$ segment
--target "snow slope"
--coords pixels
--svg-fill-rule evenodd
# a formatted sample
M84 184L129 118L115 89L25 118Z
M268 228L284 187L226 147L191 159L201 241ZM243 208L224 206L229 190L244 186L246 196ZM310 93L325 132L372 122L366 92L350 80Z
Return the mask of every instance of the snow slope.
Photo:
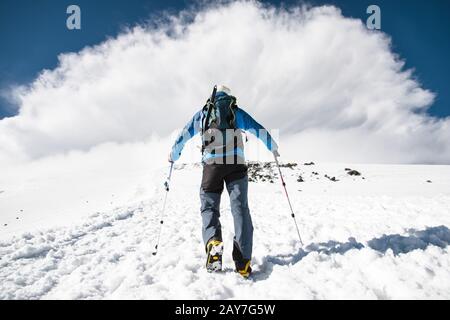
M246 281L232 271L231 248L233 232L228 196L224 192L222 202L222 222L225 245L224 272L219 274L207 274L203 266L205 258L201 235L198 193L202 168L197 165L178 165L173 174L160 250L157 256L152 255L157 234L160 211L164 194L163 182L167 173L167 167L145 174L146 188L141 177L122 182L128 195L116 206L92 205L90 216L82 215L65 223L52 224L52 216L42 212L35 212L41 218L38 227L33 220L14 220L6 226L0 224L0 299L290 299L385 299L450 299L450 166L320 164L283 167L287 184L305 246L301 247L275 169L270 165L252 165L249 199L255 230L254 234L253 277ZM0 187L0 218L5 218L5 209L12 210L12 203L4 201L11 189L3 183ZM25 202L30 190L15 190ZM110 203L106 195L113 191L109 189L97 201ZM359 171L361 176L350 176L346 167ZM140 188L139 197L131 196L137 194L133 188ZM85 198L70 201L82 203ZM45 210L44 203L39 210Z

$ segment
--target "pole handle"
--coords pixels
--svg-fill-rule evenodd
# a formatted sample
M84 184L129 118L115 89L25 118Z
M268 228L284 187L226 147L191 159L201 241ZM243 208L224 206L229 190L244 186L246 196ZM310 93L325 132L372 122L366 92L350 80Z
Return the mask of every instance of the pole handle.
M168 177L166 181L164 183L165 190L168 192L169 190L169 186L171 178L173 168L174 164L174 162L171 162L171 164Z

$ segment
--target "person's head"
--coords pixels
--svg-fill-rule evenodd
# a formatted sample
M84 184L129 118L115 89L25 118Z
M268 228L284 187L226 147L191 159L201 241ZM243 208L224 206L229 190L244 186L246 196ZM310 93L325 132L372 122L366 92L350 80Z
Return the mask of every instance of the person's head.
M217 87L217 93L222 92L228 95L231 95L231 89L224 85L220 85L218 86Z

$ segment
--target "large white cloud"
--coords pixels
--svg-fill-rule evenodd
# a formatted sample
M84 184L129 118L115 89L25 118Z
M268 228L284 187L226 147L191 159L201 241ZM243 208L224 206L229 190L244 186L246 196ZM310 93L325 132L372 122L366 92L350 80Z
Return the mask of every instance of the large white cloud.
M205 8L198 12L188 11L155 26L139 26L94 47L88 47L80 52L60 55L60 65L54 70L46 70L31 84L18 92L20 112L17 116L0 121L0 162L33 159L72 150L86 150L105 142L132 142L145 140L152 135L167 137L173 130L181 127L203 104L214 83L225 83L232 88L241 105L268 128L280 128L280 153L290 156L300 155L318 160L372 162L417 162L450 163L450 119L434 119L425 113L435 97L433 93L422 88L411 72L402 68L404 64L392 51L389 37L382 33L367 30L361 21L343 17L338 9L330 6L310 8L277 9L254 2L236 2Z

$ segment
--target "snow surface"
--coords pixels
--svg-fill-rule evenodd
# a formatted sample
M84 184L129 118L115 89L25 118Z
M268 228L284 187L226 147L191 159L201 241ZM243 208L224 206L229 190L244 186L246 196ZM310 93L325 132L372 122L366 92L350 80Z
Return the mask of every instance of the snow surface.
M25 185L16 171L0 177L0 299L352 299L450 299L450 289L450 166L321 164L307 166L300 163L296 166L282 168L304 243L300 246L286 200L275 169L270 165L261 164L258 172L252 166L249 199L254 228L253 278L246 280L234 273L231 256L233 229L227 192L222 197L222 220L225 249L223 274L209 274L204 270L205 255L202 241L198 194L202 168L196 164L177 165L173 174L159 254L152 256L158 229L167 167L145 173L138 167L101 183L92 178L99 172L91 172L79 177L73 177L61 171L33 176L23 173L29 179ZM349 176L346 167L359 171L361 176ZM90 177L93 184L87 186L80 183ZM44 172L34 169L27 172ZM300 174L304 182L298 182Z

